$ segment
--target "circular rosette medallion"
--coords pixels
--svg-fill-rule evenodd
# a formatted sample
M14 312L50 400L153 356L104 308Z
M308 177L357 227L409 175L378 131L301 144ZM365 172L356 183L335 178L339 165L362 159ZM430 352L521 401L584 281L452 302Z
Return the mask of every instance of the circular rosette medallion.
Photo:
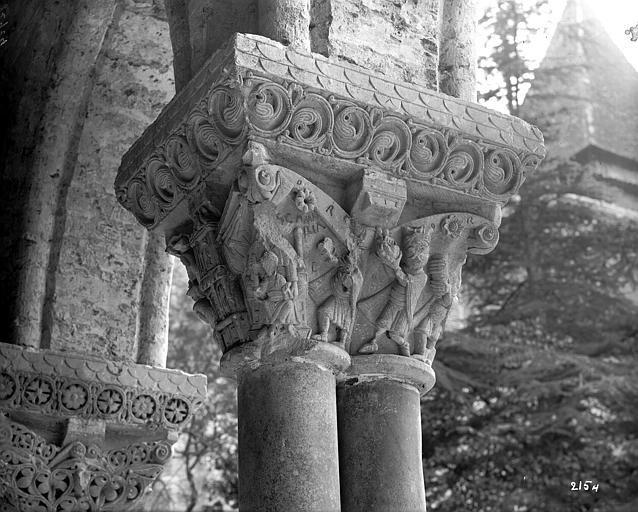
M445 136L441 132L427 128L417 129L413 136L409 159L407 163L408 170L416 177L425 179L433 177L439 174L447 156L448 147Z
M488 152L485 158L485 168L482 178L481 191L490 198L499 201L505 201L515 194L522 183L523 175L521 171L521 161L515 153L507 149L495 149Z
M216 131L223 140L232 145L239 143L243 136L245 124L244 123L244 115L243 100L241 95L237 89L233 89L223 86L214 89L210 96L208 104L209 118L211 125L215 127Z
M316 94L311 93L301 100L293 112L287 135L291 139L295 141L297 145L307 148L318 148L323 146L327 135L333 129L333 114L329 103L322 97Z
M484 158L481 148L476 143L469 141L464 141L458 143L451 147L448 158L443 167L443 174L447 183L454 188L466 191L471 190L475 185L484 166Z
M373 134L372 126L369 114L363 109L352 104L342 103L336 109L335 123L333 131L333 136L336 154L348 158L355 158L363 155L369 147Z
M394 169L401 166L410 148L411 142L411 134L409 129L405 122L398 118L390 116L383 119L376 128L368 151L369 159L382 168L390 169Z
M272 82L258 84L250 93L248 99L248 115L249 121L255 130L265 135L274 136L278 135L287 127L292 115L292 104L287 90L280 85Z

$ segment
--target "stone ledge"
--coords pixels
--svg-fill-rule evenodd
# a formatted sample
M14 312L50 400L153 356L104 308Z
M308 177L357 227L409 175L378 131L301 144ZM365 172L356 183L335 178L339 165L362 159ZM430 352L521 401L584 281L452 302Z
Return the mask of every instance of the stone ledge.
M202 375L190 375L180 371L164 369L126 362L108 361L88 356L81 356L49 350L34 350L0 342L0 408L4 410L20 410L34 412L48 416L94 418L120 423L145 425L154 428L178 429L189 420L206 397L206 377Z

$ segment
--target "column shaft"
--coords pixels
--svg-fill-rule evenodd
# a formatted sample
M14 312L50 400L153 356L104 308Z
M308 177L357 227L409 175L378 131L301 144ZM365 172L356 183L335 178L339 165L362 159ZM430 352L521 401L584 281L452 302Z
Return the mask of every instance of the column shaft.
M322 512L340 511L335 378L333 372L313 363L299 362L284 362L263 365L255 370L245 370L239 373L238 404L239 444L239 490L241 511Z
M259 24L259 34L287 45L292 45L304 51L310 52L310 0L258 0Z
M422 512L426 509L421 443L421 424L419 391L412 385L386 379L380 379L349 384L347 380L338 387L338 414L339 446L342 510L346 512Z

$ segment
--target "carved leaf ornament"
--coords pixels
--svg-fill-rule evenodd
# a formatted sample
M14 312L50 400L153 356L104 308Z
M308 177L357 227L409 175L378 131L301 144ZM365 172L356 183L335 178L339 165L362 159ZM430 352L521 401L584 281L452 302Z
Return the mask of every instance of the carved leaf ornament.
M0 495L20 512L72 512L125 511L140 503L146 489L157 477L172 454L171 445L165 441L134 444L120 449L103 451L95 445L86 446L79 441L60 448L51 444L19 424L0 418Z

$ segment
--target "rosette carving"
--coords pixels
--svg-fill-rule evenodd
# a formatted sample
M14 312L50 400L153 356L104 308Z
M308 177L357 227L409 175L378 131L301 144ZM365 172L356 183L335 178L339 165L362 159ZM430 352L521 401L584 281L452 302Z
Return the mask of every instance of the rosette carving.
M353 104L342 102L335 103L335 121L333 133L333 137L336 154L348 158L356 158L363 155L367 149L372 139L373 133L372 125L369 114L363 109Z
M453 145L450 150L442 171L446 182L455 188L467 191L471 190L475 185L482 170L484 165L484 156L481 147L476 143L469 141L461 141Z
M289 92L283 87L273 82L263 82L256 86L250 93L247 101L248 105L248 117L251 124L255 129L265 134L275 136L282 132L287 126L292 115L292 101Z
M368 151L369 159L382 168L389 169L397 169L401 167L410 148L411 142L411 133L406 123L394 116L389 116L382 119L376 128Z
M523 177L520 160L516 154L510 150L502 148L491 150L485 155L485 167L482 176L482 181L480 190L489 197L496 200L505 200L516 192L522 183Z
M431 129L421 128L416 131L413 136L407 168L415 177L425 179L435 176L439 173L448 153L448 147L446 138L441 132Z
M321 95L310 93L297 105L293 113L286 135L297 144L305 148L315 148L322 147L325 143L328 133L332 132L334 121L332 109L329 103Z

